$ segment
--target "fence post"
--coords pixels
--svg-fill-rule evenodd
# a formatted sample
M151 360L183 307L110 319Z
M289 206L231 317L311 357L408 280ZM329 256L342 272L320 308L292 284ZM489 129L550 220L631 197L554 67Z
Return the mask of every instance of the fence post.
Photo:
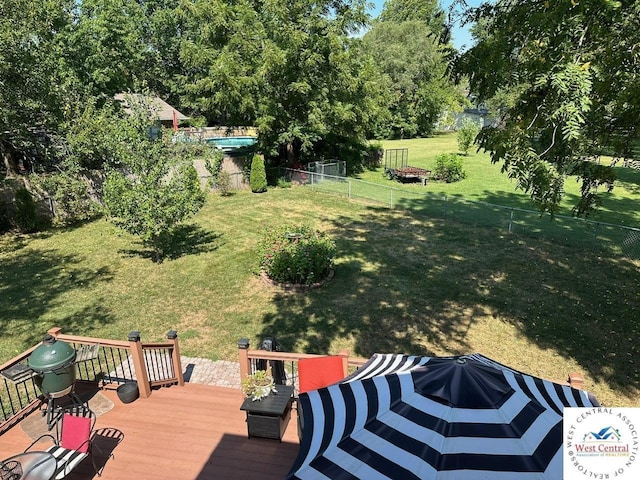
M171 358L175 376L176 376L179 386L184 386L184 378L182 368L178 342L178 335L176 330L170 330L167 334L167 338L173 345L171 353Z
M511 208L510 216L508 232L511 233L512 231L512 226L514 210L512 209Z
M251 362L248 356L248 351L250 344L249 339L243 338L238 341L239 357L240 372L241 382L250 374L251 370Z
M151 392L150 384L144 358L144 354L141 343L140 335L140 331L131 331L128 336L128 340L130 344L130 352L139 389L140 396L146 398L150 396Z

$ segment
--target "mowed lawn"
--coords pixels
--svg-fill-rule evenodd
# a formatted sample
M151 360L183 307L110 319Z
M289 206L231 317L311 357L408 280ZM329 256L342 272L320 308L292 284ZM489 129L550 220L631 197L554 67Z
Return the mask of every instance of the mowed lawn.
M478 152L476 146L471 146L467 155L463 157L463 167L467 175L462 181L448 184L432 181L425 187L418 183L411 184L388 180L383 174L383 167L355 175L358 179L390 186L397 186L419 192L450 197L460 197L471 200L525 209L533 209L528 194L516 188L516 183L501 172L501 165L491 163L489 154L482 151ZM603 203L600 209L590 215L590 219L613 224L640 228L640 209L638 205L640 198L640 170L622 167L623 162L619 161L613 169L617 177L612 192L600 192L603 196ZM444 133L428 138L382 141L384 149L408 149L408 165L431 170L435 169L436 157L442 153L458 153L456 133ZM581 185L575 177L569 177L565 183L564 196L560 211L561 215L570 215L579 198ZM604 156L601 160L604 164L610 164L612 159Z
M166 262L155 265L136 240L101 219L79 227L28 236L0 236L0 320L5 337L0 344L0 358L5 361L40 340L48 328L58 325L71 334L125 339L129 331L140 330L144 341L161 340L169 329L178 330L183 354L218 359L237 360L236 340L248 336L256 349L261 338L274 335L286 350L331 354L345 348L363 358L380 351L425 355L450 355L479 352L522 371L554 380L564 380L570 371L580 371L586 376L586 388L592 390L605 406L640 406L640 369L638 312L640 307L640 272L638 262L497 231L418 217L412 214L314 192L304 186L287 189L271 189L262 195L242 191L225 199L213 193L192 223L183 228ZM287 293L263 284L257 275L256 245L266 225L287 220L307 222L330 233L337 241L336 276L326 287L305 293Z

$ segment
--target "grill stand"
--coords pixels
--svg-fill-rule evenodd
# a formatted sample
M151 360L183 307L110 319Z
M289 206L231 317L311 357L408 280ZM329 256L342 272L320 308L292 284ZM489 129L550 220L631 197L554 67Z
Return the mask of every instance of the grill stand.
M86 402L82 401L80 397L73 391L70 392L63 395L49 396L48 399L46 409L42 409L42 416L46 416L46 422L48 431L52 430L62 416L64 409L76 406L80 407L89 405ZM56 401L64 399L64 397L69 397L69 401L65 403L56 405Z

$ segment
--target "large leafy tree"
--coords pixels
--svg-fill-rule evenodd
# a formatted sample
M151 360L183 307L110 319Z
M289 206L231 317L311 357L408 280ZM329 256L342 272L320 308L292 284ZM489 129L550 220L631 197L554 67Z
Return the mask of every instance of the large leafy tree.
M451 108L462 100L447 73L449 48L440 42L440 26L436 32L422 19L397 21L393 20L377 22L363 38L365 49L372 57L382 75L382 80L387 82L390 95L389 109L391 117L385 130L387 136L404 138L431 134L435 123L443 110ZM396 18L387 14L381 18Z
M241 0L226 2L214 0L194 0L184 3L186 26L182 50L182 59L185 65L185 88L187 101L211 120L231 124L254 123L258 127L263 148L271 155L285 155L293 162L326 144L329 136L334 136L333 146L362 139L375 114L379 90L373 79L371 64L356 55L349 37L363 26L367 20L362 0L315 1L305 0L282 1L274 0L257 1Z
M111 96L119 92L137 89L142 85L145 72L145 57L150 53L143 32L146 21L145 10L137 0L82 0L79 4L77 19L69 43L69 47L73 60L73 67L80 80L92 95L106 95Z
M52 158L58 151L51 143L57 135L58 126L76 101L74 77L65 66L68 55L65 46L65 38L72 25L73 0L3 0L0 4L0 157L0 174L16 175L38 156L38 151L48 147L47 157Z
M618 156L627 157L638 134L640 105L640 2L620 2L612 0L582 0L517 2L510 0L498 0L495 4L487 3L472 12L472 18L480 21L478 43L462 57L462 70L469 75L471 88L482 99L500 98L500 124L481 133L480 145L491 153L492 161L501 163L504 171L529 193L541 210L555 213L563 196L565 180L574 175L581 183L581 197L574 209L576 214L586 214L601 202L600 193L613 187L614 176L610 167L599 163L599 155L606 149L612 149Z
M387 0L384 5L379 17L379 21L400 23L410 21L418 21L426 25L433 34L441 33L446 30L445 23L445 14L440 5L440 0Z
M449 42L449 30L445 21L445 14L437 0L388 0L385 4L380 15L363 39L364 48L372 57L381 75L381 81L388 85L389 101L387 105L391 118L378 134L384 136L403 137L422 136L430 134L442 112L457 110L464 100L459 89L454 86L449 74L449 67L454 51Z

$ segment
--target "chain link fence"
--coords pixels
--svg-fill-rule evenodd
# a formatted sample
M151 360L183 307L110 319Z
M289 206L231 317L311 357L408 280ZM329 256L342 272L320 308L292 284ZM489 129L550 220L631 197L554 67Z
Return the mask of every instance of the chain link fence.
M449 197L427 192L415 191L338 176L324 175L319 173L299 170L280 168L278 173L280 177L297 184L307 186L316 191L357 199L362 199L386 205L393 209L408 210L429 218L436 218L484 228L494 228L506 233L510 233L549 240L561 244L581 247L587 249L607 251L635 260L640 259L640 229L562 215L552 216L535 211L464 199L459 197Z

